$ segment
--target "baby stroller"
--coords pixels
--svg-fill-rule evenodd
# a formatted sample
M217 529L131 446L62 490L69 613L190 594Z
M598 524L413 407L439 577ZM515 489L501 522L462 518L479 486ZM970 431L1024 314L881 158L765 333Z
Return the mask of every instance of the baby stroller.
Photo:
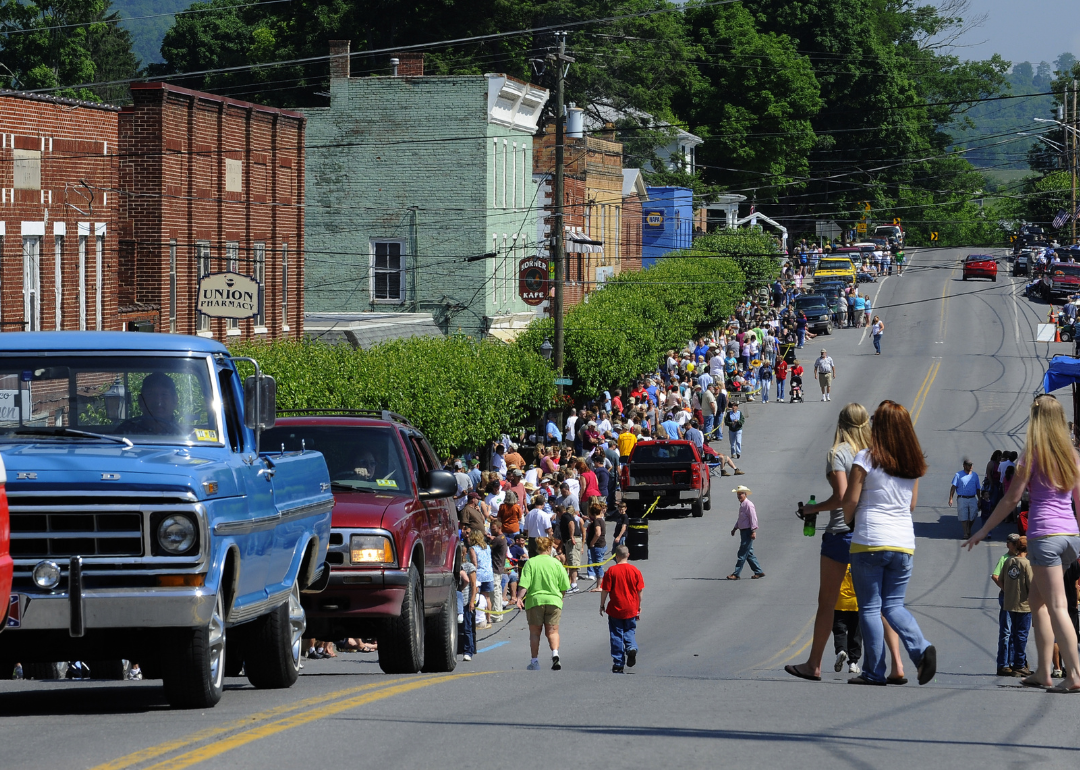
M794 403L797 401L801 403L804 402L802 383L802 377L799 375L793 375L791 379L790 396L789 403Z

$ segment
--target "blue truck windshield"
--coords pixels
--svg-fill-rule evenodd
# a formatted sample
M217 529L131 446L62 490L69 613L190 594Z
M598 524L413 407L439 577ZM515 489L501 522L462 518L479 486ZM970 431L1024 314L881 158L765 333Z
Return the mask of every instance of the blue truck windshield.
M275 451L280 448L287 453L304 450L321 452L326 460L331 480L337 486L347 486L355 489L385 493L412 494L412 489L401 450L392 430L386 428L351 426L279 425L262 433L262 451Z
M135 444L220 444L222 437L210 382L209 366L205 358L87 355L55 355L45 357L0 356L0 441L17 442L46 440L67 441L92 439L93 435L125 438Z

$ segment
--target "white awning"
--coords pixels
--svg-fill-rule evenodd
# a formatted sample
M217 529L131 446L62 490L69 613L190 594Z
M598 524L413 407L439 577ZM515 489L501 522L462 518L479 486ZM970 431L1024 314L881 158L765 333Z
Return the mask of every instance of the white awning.
M593 240L583 233L578 231L568 229L565 239L565 249L567 253L603 253L603 241L597 240Z

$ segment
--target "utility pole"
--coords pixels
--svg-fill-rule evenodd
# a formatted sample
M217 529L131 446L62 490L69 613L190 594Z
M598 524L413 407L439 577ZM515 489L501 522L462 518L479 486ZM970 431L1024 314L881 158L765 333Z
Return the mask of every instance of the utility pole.
M548 59L554 63L556 80L555 164L554 177L554 259L555 263L554 288L554 348L553 355L557 376L562 377L564 369L564 331L563 317L564 313L565 251L564 202L564 145L565 127L564 104L564 79L568 63L574 62L573 58L566 55L566 31L556 32L558 43L558 54L549 54ZM563 385L558 385L559 396L563 395Z
M1077 133L1080 128L1077 112L1077 82L1074 78L1072 85L1073 94L1072 113L1072 131L1066 133L1071 133L1072 139L1071 188L1071 241L1074 245L1077 241L1076 224L1077 201L1076 197L1078 150L1080 146L1079 137ZM1068 100L1066 90L1066 105Z

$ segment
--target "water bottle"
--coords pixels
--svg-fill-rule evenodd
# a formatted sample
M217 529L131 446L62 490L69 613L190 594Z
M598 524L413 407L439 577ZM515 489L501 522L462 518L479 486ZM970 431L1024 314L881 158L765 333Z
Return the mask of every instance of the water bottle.
M803 528L803 533L805 536L812 537L816 535L816 525L817 513L812 514L803 514L804 525ZM816 499L814 495L810 495L809 504L812 506L816 504ZM800 512L802 512L802 507L800 504Z

